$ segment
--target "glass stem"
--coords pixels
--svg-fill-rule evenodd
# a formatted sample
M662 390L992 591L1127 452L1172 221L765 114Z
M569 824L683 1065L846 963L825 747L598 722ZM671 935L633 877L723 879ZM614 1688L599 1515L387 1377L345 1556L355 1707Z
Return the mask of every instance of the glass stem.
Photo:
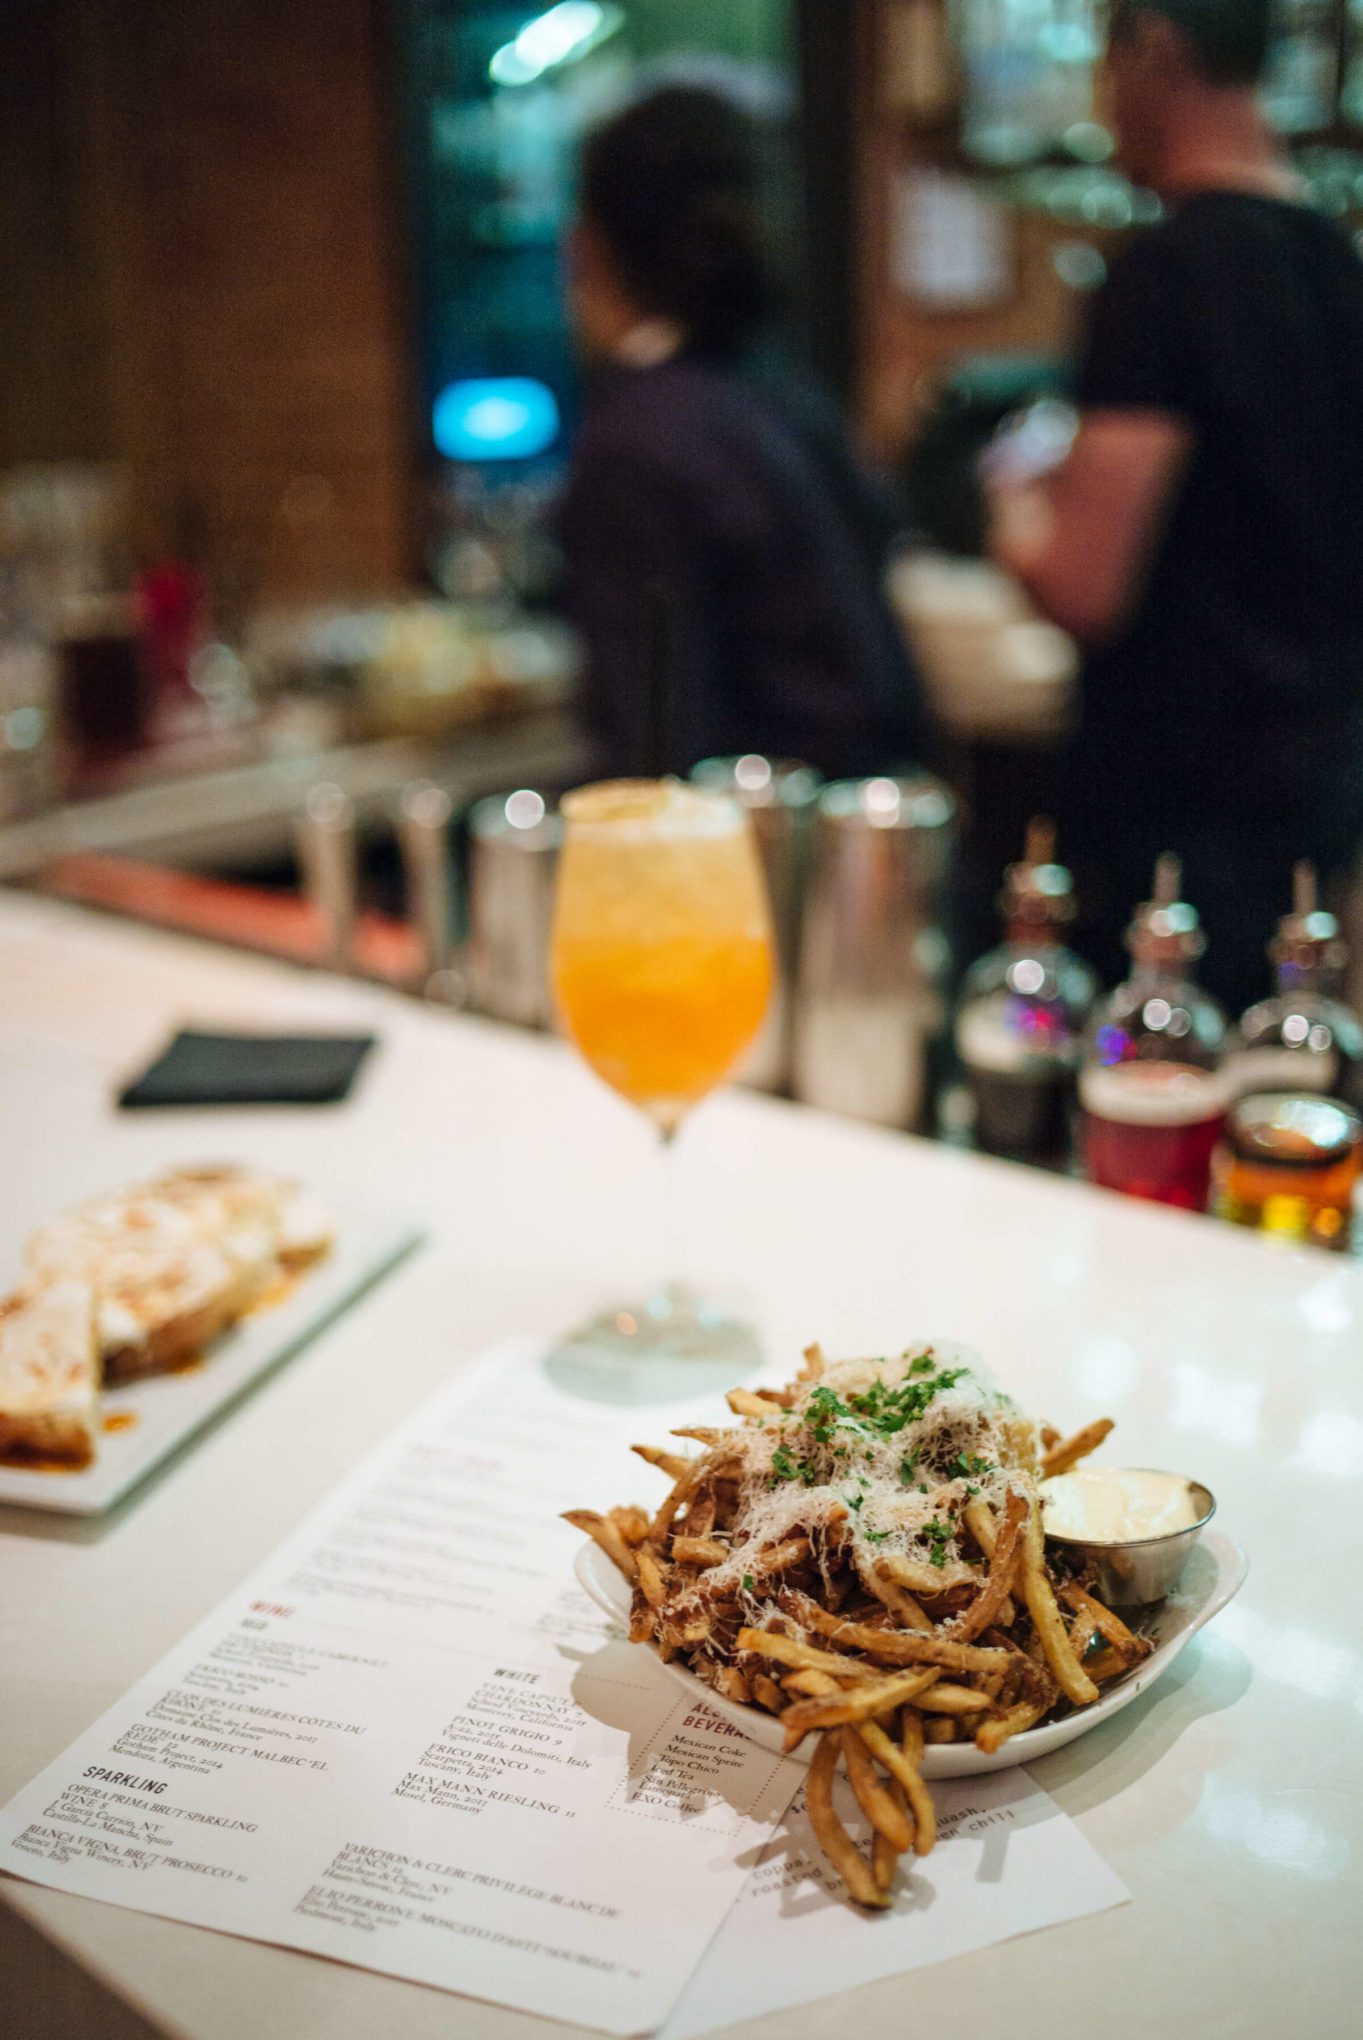
M683 1228L681 1220L681 1190L678 1161L675 1152L678 1127L660 1128L657 1167L659 1214L659 1235L662 1263L657 1286L659 1297L674 1310L687 1289L683 1262Z

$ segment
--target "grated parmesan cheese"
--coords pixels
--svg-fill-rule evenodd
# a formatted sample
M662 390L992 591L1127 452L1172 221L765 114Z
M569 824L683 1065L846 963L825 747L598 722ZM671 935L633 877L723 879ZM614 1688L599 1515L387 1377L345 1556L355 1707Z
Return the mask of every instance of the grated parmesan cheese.
M979 1576L958 1554L960 1513L976 1494L998 1509L1011 1489L1032 1495L1037 1446L1035 1429L993 1385L983 1368L962 1350L921 1345L892 1358L827 1362L819 1380L800 1384L797 1401L782 1417L749 1422L722 1435L707 1455L739 1476L738 1505L729 1529L731 1556L705 1573L706 1592L738 1586L746 1620L759 1622L774 1611L759 1582L743 1585L763 1551L791 1537L807 1535L821 1564L833 1529L863 1572L894 1556L929 1568L942 1590Z

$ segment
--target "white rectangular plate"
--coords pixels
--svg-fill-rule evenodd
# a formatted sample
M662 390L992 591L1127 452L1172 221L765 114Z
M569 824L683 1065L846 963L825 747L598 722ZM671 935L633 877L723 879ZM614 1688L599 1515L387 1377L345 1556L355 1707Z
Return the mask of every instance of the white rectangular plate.
M257 1385L398 1262L420 1241L421 1229L411 1221L341 1212L338 1217L338 1238L329 1255L303 1274L285 1300L243 1320L210 1348L201 1362L186 1370L110 1386L103 1394L104 1417L128 1412L136 1421L101 1436L95 1461L87 1468L69 1472L0 1464L0 1503L82 1516L99 1515L120 1500L165 1459Z

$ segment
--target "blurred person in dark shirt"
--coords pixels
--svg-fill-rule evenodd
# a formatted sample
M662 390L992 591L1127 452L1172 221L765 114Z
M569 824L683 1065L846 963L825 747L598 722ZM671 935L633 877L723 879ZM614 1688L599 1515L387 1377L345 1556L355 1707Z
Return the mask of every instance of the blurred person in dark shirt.
M999 494L995 549L1046 612L1085 646L1078 725L1068 763L1063 849L1083 877L1094 921L1094 960L1112 977L1122 972L1120 933L1133 901L1147 897L1152 858L1165 847L1183 852L1187 895L1199 905L1211 940L1203 976L1233 1010L1266 990L1265 945L1289 895L1292 859L1307 855L1336 878L1352 866L1363 831L1363 268L1345 231L1313 210L1261 112L1255 91L1267 58L1272 0L1117 0L1108 61L1113 116L1126 169L1165 201L1166 218L1122 252L1091 308L1078 371L1079 434L1069 458L1041 488Z
M755 135L740 109L709 90L670 86L635 103L588 138L582 164L580 214L568 250L573 318L590 373L588 410L577 441L560 523L571 612L585 643L584 705L603 771L628 775L653 770L645 673L650 606L663 599L671 611L675 685L668 767L683 772L702 756L750 751L802 758L832 777L885 771L922 755L925 737L919 692L881 581L895 519L853 457L837 421L789 378L780 384L755 372L751 357L777 301L757 221Z

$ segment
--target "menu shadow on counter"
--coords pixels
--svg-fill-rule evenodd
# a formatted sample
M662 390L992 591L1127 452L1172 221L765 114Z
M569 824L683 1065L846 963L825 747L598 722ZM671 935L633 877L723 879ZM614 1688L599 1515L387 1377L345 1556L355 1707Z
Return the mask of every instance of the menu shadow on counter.
M1232 1707L1244 1698L1254 1678L1250 1661L1238 1647L1214 1635L1196 1638L1162 1677L1119 1714L1059 1750L1028 1767L1034 1777L1072 1815L1081 1815L1125 1791L1164 1760L1194 1723ZM1215 1762L1215 1752L1208 1748L1204 1762L1196 1765L1198 1777Z

